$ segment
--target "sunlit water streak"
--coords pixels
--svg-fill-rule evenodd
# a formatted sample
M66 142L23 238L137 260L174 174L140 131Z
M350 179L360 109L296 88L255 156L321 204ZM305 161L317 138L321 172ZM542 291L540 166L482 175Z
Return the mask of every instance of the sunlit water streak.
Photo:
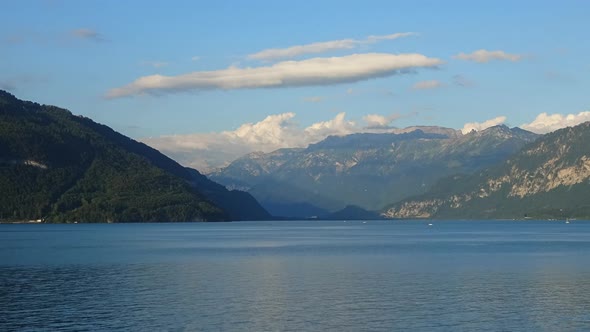
M258 222L211 224L35 225L0 225L0 330L53 331L116 330L134 331L159 330L192 331L357 331L366 330L459 331L590 331L590 222L435 222L432 227L423 222L388 221L361 223L329 222Z

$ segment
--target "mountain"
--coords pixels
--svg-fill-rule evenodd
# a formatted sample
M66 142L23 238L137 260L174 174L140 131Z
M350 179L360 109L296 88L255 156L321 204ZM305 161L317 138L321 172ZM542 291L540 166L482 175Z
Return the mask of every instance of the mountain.
M404 200L386 208L383 215L390 218L539 218L547 219L554 218L590 218L590 144L590 121L577 126L562 129L546 135L525 147L519 152L501 164L470 175L458 175L441 180L428 193Z
M67 110L20 100L6 92L0 90L0 186L3 192L0 196L0 220L31 220L44 219L48 222L105 222L186 221L266 219L270 216L249 194L237 191L229 191L224 187L209 180L197 171L184 168L171 159L146 145L135 141L87 118L73 115Z
M437 127L416 127L385 134L372 134L368 133L329 137L304 149L282 149L269 153L253 153L238 159L225 168L209 175L214 180L228 187L248 191L273 215L292 217L307 217L327 214L352 204L367 210L380 210L388 204L405 198L424 193L438 180L452 174L471 173L502 161L528 143L536 139L537 135L521 129L496 126L485 130L464 135L453 129ZM302 206L315 213L302 216Z

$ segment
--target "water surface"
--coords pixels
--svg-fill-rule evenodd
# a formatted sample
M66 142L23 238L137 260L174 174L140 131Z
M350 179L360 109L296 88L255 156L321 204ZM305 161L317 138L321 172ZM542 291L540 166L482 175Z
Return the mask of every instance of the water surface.
M144 224L0 225L0 330L51 331L108 330L142 331L151 330L197 331L350 331L378 330L447 331L590 331L590 222L504 221L443 222L403 221L340 221L306 222L271 222Z

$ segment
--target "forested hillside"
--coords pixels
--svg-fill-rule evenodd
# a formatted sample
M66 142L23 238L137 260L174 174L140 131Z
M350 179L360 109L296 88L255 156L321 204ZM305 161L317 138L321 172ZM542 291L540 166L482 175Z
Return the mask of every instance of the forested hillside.
M87 118L73 115L69 111L56 107L19 100L7 92L0 91L0 187L3 193L0 197L0 220L30 220L42 219L49 222L140 222L227 220L268 218L268 214L247 193L231 192L207 179L196 171L186 169L157 151L143 144L139 143Z

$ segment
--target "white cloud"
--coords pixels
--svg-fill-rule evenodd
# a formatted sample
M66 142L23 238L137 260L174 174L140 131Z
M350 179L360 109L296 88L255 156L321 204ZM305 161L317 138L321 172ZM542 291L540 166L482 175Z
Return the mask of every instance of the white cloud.
M302 45L298 45L285 48L280 48L268 49L252 54L248 55L248 59L269 61L292 58L307 54L315 54L324 53L332 51L352 49L364 44L370 44L385 40L391 40L416 35L416 33L409 32L378 36L370 36L363 40L347 39L319 42Z
M417 33L413 32L406 32L402 33L397 33L386 35L382 35L378 36L372 35L368 37L367 36L366 42L371 43L372 43L383 40L392 40L405 37L414 36L418 35Z
M542 134L554 131L565 127L574 126L587 121L590 121L590 111L587 111L576 114L567 114L567 115L556 113L550 115L546 113L542 113L537 116L534 121L530 123L521 125L521 128L537 133Z
M358 131L355 122L345 120L345 113L343 112L336 115L336 117L328 121L315 123L305 129L303 133L304 141L303 146L320 141L328 136L334 135L339 136L351 134Z
M283 113L268 116L260 122L243 124L237 130L203 134L173 135L142 139L143 142L161 151L186 166L194 167L205 172L227 165L228 163L245 154L256 151L269 152L282 148L301 148L320 141L331 135L346 135L361 132L381 132L394 119L395 115L384 117L380 120L379 115L374 114L365 119L373 120L369 124L381 123L385 125L378 128L363 128L352 121L346 120L346 113L339 113L334 118L327 121L318 122L303 128L293 121L295 113Z
M199 56L193 56L192 58L191 56L191 61L198 61L202 58Z
M206 172L215 168L224 166L235 159L245 154L256 151L269 152L284 147L295 147L304 146L306 140L303 136L303 131L292 120L295 115L293 112L274 115L270 115L258 123L248 123L241 125L237 130L212 133L203 133L183 135L172 135L143 139L142 141L168 155L184 165L192 167Z
M299 61L286 61L277 63L271 66L238 68L233 66L223 70L196 72L175 76L154 75L141 77L132 83L122 87L110 90L107 94L106 98L114 98L149 93L156 94L192 90L223 89L242 89L326 85L358 81L381 77L385 77L422 67L435 67L443 62L436 58L430 58L421 54L399 54L369 53L367 54L356 54L340 57L316 58Z
M363 119L367 124L369 127L376 126L382 127L385 126L390 125L388 124L392 121L386 117L381 115L375 114L369 114L365 116L364 115Z
M76 38L94 41L96 42L100 42L105 41L104 37L101 34L94 30L86 28L79 28L81 29L76 29L71 31L71 35L75 37Z
M284 146L291 147L299 146L303 144L301 135L298 132L297 127L291 120L295 117L295 113L285 113L276 115L269 115L263 120L257 123L247 123L242 125L234 131L221 133L233 141L239 141L254 148L265 152L274 150Z
M490 127L502 124L506 121L507 117L505 116L498 116L498 117L479 123L475 122L471 123L466 123L462 129L461 130L463 134L467 134L473 130L478 131L486 129Z
M366 129L389 129L390 124L395 120L400 118L403 116L399 114L394 114L387 116L376 114L369 114L365 116L364 115L363 120L367 123Z
M323 101L324 98L320 96L311 96L313 97L309 97L303 98L304 103L305 102L314 103L318 103L322 101Z
M315 54L338 50L351 49L355 48L358 44L358 42L352 39L345 39L343 40L339 40L324 42L320 42L296 46L280 49L267 49L254 54L248 55L248 59L259 60L275 60L295 57L306 54Z
M412 86L412 89L418 90L433 89L439 88L444 86L445 85L441 82L437 80L429 80L425 81L421 81L416 83Z
M192 167L202 171L207 171L217 167L224 166L230 161L243 154L249 152L249 150L244 150L244 144L233 143L228 137L219 133L208 133L205 134L171 135L156 137L144 138L142 141L174 159L182 165Z
M452 57L454 58L462 60L478 62L479 63L486 63L492 60L502 60L513 61L513 62L521 60L524 56L517 54L510 54L500 50L493 51L489 51L484 49L481 49L468 54L464 53L460 53Z

